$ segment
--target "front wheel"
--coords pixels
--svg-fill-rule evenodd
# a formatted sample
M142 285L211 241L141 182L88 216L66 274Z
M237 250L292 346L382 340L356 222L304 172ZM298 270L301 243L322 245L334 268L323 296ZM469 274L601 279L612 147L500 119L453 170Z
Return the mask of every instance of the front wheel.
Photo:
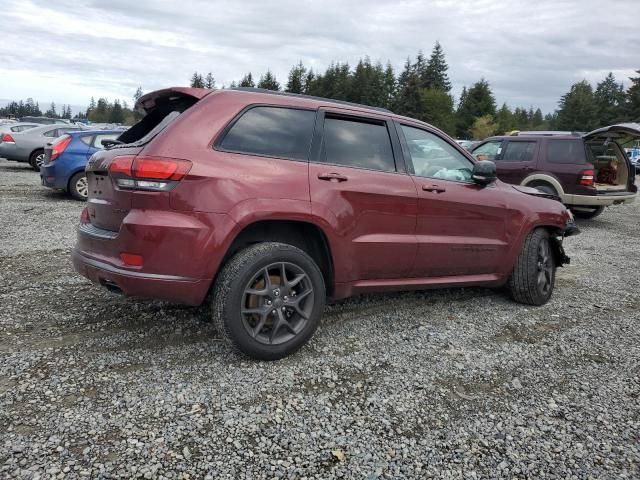
M587 219L592 219L600 215L604 210L604 206L597 207L574 207L570 209L576 218Z
M529 234L519 255L509 280L508 285L511 295L517 302L533 305L543 305L550 299L554 288L556 265L551 245L548 231L541 229L536 229Z
M294 353L307 342L317 328L323 311L326 293L324 279L316 263L303 251L288 244L267 242L250 246L236 254L225 266L216 281L213 297L212 314L218 332L232 348L258 360L275 360Z
M69 182L69 193L73 198L77 200L86 201L88 196L88 184L86 175L84 171L83 172L79 172L72 176Z

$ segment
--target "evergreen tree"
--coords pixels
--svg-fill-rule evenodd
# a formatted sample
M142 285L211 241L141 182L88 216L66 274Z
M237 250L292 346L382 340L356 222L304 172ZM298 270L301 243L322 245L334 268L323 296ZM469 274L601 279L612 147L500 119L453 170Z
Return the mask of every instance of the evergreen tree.
M56 111L56 107L54 102L51 102L49 110L48 109L45 113L45 116L53 118L58 118L58 115ZM20 101L20 104L22 104L22 101Z
M436 88L450 93L451 88L451 84L449 80L447 72L448 68L443 50L439 42L436 41L430 58L427 64L422 82L422 87L431 89Z
M259 88L277 91L281 90L280 89L280 85L277 81L275 77L269 69L260 79L257 86Z
M191 78L190 86L193 88L204 88L205 84L202 75L197 72L194 72Z
M315 87L316 77L312 69L309 70L304 77L303 85L304 85L303 89L303 93L309 95L314 95L313 91Z
M470 129L476 118L491 115L492 119L496 112L495 100L489 84L485 79L481 79L470 88L463 92L458 109L458 117L457 132L458 136L465 138L471 133Z
M559 104L557 127L561 130L576 131L588 131L592 130L598 126L597 111L598 106L595 99L591 85L585 79L571 86L570 91L561 97Z
M134 92L133 98L134 104L143 96L143 92L141 86L138 86L135 93ZM93 98L92 96L92 100L93 102Z
M516 129L516 125L514 115L509 108L506 103L503 103L502 107L497 111L495 119L496 123L496 131L500 134L505 134Z
M416 75L418 79L419 85L422 88L426 86L427 72L428 64L421 49L417 55L415 63L412 66L412 72Z
M244 76L240 81L238 85L240 87L244 87L255 88L255 83L253 79L252 74L250 71L249 73Z
M113 104L109 110L108 117L108 123L124 123L124 113L121 105L119 100L115 100Z
M393 104L393 111L401 115L410 116L416 116L421 109L420 82L418 77L415 72L414 65L412 65L409 58L407 58L404 68L398 79L398 83L397 92Z
M602 82L598 83L594 95L597 108L597 114L598 126L607 126L618 122L624 119L625 95L622 84L617 83L613 75L611 71Z
M305 88L305 77L307 72L301 60L297 65L293 66L289 73L288 80L285 89L286 92L295 93L300 94L304 92Z
M396 91L396 81L394 72L391 63L387 62L383 77L382 88L382 95L383 101L382 106L385 108L391 109L393 105L393 101Z
M627 121L640 122L640 76L638 77L630 77L631 84L626 93L625 117ZM640 74L640 70L636 70L636 73Z
M210 89L214 89L216 88L216 84L215 79L212 74L212 72L208 72L205 78L204 83L205 88Z
M455 135L456 125L456 118L455 118L453 97L445 91L439 88L433 88L429 89L420 89L421 108L417 118L433 125L451 135Z
M531 124L534 129L538 128L542 126L544 121L541 109L537 108L534 113L532 117Z

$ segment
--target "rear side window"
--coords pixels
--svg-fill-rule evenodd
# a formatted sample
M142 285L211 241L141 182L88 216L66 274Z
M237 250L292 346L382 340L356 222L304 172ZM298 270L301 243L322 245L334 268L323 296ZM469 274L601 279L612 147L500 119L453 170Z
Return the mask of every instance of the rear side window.
M85 136L80 136L80 140L87 145L90 146L92 142L94 137L91 135L83 135Z
M273 157L300 160L307 160L315 122L316 111L276 107L254 107L247 111L236 121L220 143L220 148L227 151Z
M384 171L396 171L390 136L385 121L364 121L326 116L324 124L324 130L322 150L320 160L327 163Z
M529 162L533 160L536 143L532 141L528 142L520 141L509 141L504 149L504 151L501 160L505 162Z
M117 139L119 135L117 134L97 134L94 138L93 143L93 147L98 149L102 149L106 148L102 145L102 140L113 140Z
M562 164L585 164L585 150L583 142L581 139L562 140L558 139L556 140L549 140L546 149L546 157L548 162Z
M43 136L48 137L55 137L60 136L57 134L58 130L56 129L52 129L54 130L50 130L44 133L43 132Z

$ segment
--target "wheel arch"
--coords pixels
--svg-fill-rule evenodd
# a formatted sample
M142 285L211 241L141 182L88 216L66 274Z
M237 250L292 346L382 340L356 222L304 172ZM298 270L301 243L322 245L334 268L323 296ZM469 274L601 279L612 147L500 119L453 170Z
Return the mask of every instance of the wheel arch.
M286 243L301 249L313 259L320 269L324 279L328 296L332 296L334 291L335 283L333 258L329 242L326 233L315 223L299 220L276 219L278 220L257 220L244 226L233 239L220 264L218 273L224 266L236 253L250 245L268 241Z
M546 183L553 187L559 195L564 195L564 190L559 180L553 176L547 174L537 173L528 176L522 180L521 185L524 186L532 186L532 184Z

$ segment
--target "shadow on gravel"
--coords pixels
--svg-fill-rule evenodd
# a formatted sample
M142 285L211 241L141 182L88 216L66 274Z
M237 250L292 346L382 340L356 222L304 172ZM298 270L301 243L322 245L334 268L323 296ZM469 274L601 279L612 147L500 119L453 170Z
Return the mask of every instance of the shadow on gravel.
M0 163L0 169L8 171L33 171L34 175L37 175L37 172L33 170L31 166L27 163L17 162L8 162L6 163Z

